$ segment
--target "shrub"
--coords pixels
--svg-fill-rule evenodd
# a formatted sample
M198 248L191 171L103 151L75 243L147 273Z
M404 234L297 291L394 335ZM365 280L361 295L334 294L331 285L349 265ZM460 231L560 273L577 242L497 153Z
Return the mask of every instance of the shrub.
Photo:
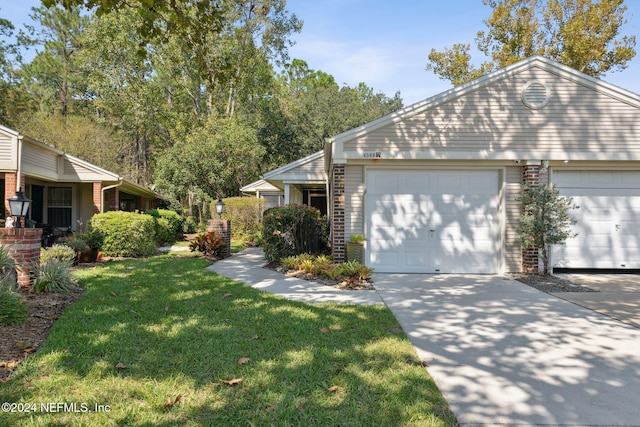
M15 262L9 255L10 245L0 245L0 325L9 325L20 324L26 316L26 311L22 297L17 291L17 287L15 266Z
M198 223L195 217L191 216L188 216L185 221L183 225L183 232L186 233L195 233L198 228Z
M327 234L326 220L317 209L302 205L291 205L268 209L264 214L262 232L262 244L267 260L271 262L287 256L297 255L303 253L318 253L326 250Z
M103 240L103 236L99 233L94 230L90 230L84 233L76 233L73 235L86 243L89 249L94 250L100 250L102 246Z
M236 239L240 239L259 232L262 218L262 213L265 200L260 198L252 197L233 197L222 200L225 204L225 211L222 217L231 221L232 225L232 237ZM215 202L212 202L210 211L215 212Z
M34 264L31 269L31 274L33 279L34 291L39 292L45 291L52 292L67 292L75 287L70 270L72 263L68 261L61 260L57 258L51 258L48 262L41 264Z
M66 245L56 244L48 248L42 248L41 251L40 262L43 264L49 261L54 258L72 263L75 262L77 254L72 248Z
M151 255L156 252L155 237L155 223L154 218L149 215L120 211L115 211L97 214L91 217L90 224L92 230L99 233L103 236L102 252L106 255L111 256L122 256L126 257L145 256Z
M176 235L183 233L183 226L186 220L186 219L176 212L170 210L160 209L153 209L145 212L145 214L152 216L155 220L156 243L160 244L165 243L173 243L176 239Z
M76 253L83 252L89 250L89 246L84 239L80 237L80 233L74 233L73 235L67 238L62 239L62 241L66 246L70 248Z
M0 285L0 325L11 325L20 324L26 316L26 311L21 294Z
M519 220L519 236L524 249L539 248L543 266L543 273L546 275L550 273L549 258L551 245L562 244L568 239L576 236L571 227L578 221L568 215L568 211L580 208L574 203L571 197L560 196L559 191L555 185L536 185L526 184L521 187L521 195L517 200L523 204L523 210Z
M17 276L16 267L14 259L9 256L10 245L0 245L0 289L5 289L9 291L15 291L17 288Z
M226 247L226 242L214 231L201 234L195 238L195 240L191 242L189 247L191 252L198 251L205 255L220 258Z
M299 270L317 277L325 277L335 280L360 281L369 281L374 270L356 261L345 262L338 264L334 264L331 257L325 255L315 256L308 254L299 254L301 255L285 257L280 260L281 265L290 270Z

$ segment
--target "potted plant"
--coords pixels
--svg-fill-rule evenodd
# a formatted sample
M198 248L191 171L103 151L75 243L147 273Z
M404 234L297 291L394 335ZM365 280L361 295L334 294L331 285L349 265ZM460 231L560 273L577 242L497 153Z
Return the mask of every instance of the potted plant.
M79 262L83 263L96 262L100 257L100 251L102 244L102 235L99 233L91 230L85 233L77 233L73 235L86 244L86 248L79 252Z
M357 261L364 264L364 243L366 239L363 235L359 234L352 234L350 238L346 245L346 253L347 261Z

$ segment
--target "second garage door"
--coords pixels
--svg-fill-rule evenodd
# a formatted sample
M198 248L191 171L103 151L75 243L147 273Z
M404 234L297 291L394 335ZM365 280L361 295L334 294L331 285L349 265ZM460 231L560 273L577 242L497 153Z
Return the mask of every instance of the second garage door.
M367 219L366 232L368 238L367 247L367 263L379 272L417 273L498 273L499 224L498 220L499 192L499 172L491 170L465 171L440 171L410 170L404 171L382 170L368 170L366 176L365 215Z
M578 235L574 238L567 240L565 245L554 248L552 262L555 267L574 268L619 269L640 269L640 172L634 171L553 171L552 180L559 188L561 195L572 197L574 202L580 208L570 213L578 222L574 228Z

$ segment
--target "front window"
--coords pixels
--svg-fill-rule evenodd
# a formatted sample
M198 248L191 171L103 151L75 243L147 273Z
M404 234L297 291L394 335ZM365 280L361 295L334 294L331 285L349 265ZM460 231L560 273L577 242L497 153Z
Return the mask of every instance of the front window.
M72 188L68 187L48 187L48 223L57 228L67 228L72 226Z

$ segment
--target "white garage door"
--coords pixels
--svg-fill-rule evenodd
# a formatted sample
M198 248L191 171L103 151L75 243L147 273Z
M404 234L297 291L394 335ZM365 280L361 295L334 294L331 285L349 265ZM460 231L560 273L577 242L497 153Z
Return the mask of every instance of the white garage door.
M367 218L367 263L379 272L438 273L498 273L498 233L499 171L435 171L413 170L409 171L369 170L366 177L365 214Z
M561 195L570 196L580 208L570 213L579 222L573 229L579 235L572 239L567 240L566 245L554 248L552 262L555 267L568 268L640 268L640 172L632 171L554 171L552 181L558 186Z

